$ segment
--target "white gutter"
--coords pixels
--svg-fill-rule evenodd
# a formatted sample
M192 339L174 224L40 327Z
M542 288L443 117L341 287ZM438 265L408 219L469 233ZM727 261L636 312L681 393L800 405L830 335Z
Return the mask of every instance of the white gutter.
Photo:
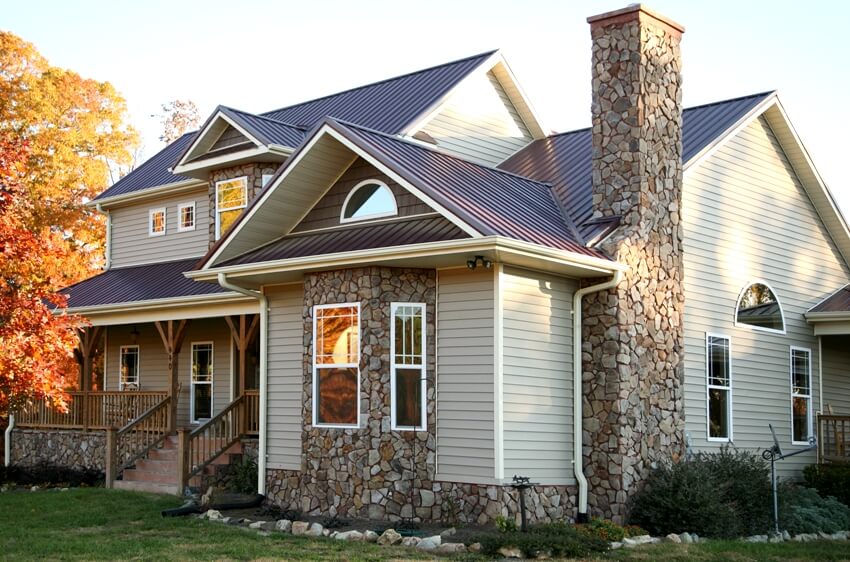
M250 290L230 283L227 279L225 273L219 273L217 278L219 285L225 288L258 299L260 308L259 315L260 321L259 332L260 336L259 387L260 402L259 407L259 440L258 463L258 481L257 485L258 493L265 495L266 487L267 439L267 366L268 344L268 299L262 292Z
M578 511L576 521L580 523L588 521L588 484L583 472L583 415L582 400L583 396L582 379L582 299L584 295L608 289L617 286L622 279L623 271L617 269L610 280L603 283L582 288L575 292L573 300L573 409L574 415L573 426L574 430L573 441L574 448L573 455L574 474L578 484Z
M109 211L102 208L102 203L98 202L95 207L97 211L106 215L106 228L105 265L105 270L109 270L111 265L111 261L112 229L111 215Z
M8 425L5 431L4 448L4 463L6 467L11 466L11 433L15 426L15 418L14 414L10 413Z

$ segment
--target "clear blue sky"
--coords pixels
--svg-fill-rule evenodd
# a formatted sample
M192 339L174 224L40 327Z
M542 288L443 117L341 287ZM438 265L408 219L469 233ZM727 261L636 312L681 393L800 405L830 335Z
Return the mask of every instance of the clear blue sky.
M71 68L85 76L112 82L127 100L132 124L142 132L146 157L159 150L159 104L178 98L195 100L205 118L218 103L259 112L495 48L499 46L549 128L564 130L588 126L590 99L590 39L585 17L624 6L631 1L495 0L480 1L436 0L414 2L399 0L218 1L148 0L141 2L0 0L0 26L32 42L55 65ZM738 0L689 1L655 0L649 6L686 26L683 42L685 106L689 106L777 88L783 103L811 155L846 214L850 216L850 183L844 170L850 147L850 112L845 98L850 92L850 42L848 36L850 1Z

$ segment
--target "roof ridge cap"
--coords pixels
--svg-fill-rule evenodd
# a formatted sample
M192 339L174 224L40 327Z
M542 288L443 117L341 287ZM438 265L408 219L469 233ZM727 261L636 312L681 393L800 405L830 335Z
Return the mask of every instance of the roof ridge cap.
M222 108L241 114L271 122L277 124L286 126L302 131L306 131L305 127L286 122L281 120L272 118L262 114L258 114L243 110L240 110L232 107L226 106L219 106Z

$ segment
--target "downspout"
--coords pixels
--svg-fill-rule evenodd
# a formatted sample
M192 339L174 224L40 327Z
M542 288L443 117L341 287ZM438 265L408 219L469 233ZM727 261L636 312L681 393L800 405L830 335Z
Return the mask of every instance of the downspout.
M7 467L11 465L11 433L15 426L15 417L13 413L10 413L8 419L8 425L5 431L4 448L4 465Z
M109 271L111 264L111 250L112 242L111 238L112 230L111 215L108 210L104 210L101 204L97 202L96 206L96 210L101 213L106 215L107 222L106 225L106 232L105 265L104 269Z
M574 472L578 487L578 506L576 522L581 523L588 522L588 485L587 480L583 473L583 412L582 401L583 397L582 378L582 299L584 295L591 293L609 289L618 285L622 279L623 274L621 270L617 270L609 281L579 289L574 293L573 304L573 408L574 416L573 425L574 431L573 442L574 446L573 457Z
M259 440L258 463L258 478L257 489L259 494L265 495L266 488L267 424L267 371L268 337L267 331L268 321L268 299L262 292L247 289L233 284L228 281L225 273L218 273L217 279L220 286L244 295L255 298L259 301L260 312L260 324L259 328L260 338L260 352L259 394L260 398L259 409Z

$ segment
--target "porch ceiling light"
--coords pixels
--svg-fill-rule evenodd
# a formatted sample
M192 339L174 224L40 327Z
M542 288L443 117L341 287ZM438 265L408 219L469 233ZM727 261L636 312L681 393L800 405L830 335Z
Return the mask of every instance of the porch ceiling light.
M480 255L476 255L473 259L467 261L467 267L471 270L475 269L480 265L482 265L489 270L492 266L492 262Z
M130 332L131 342L132 344L136 344L138 340L138 336L140 335L139 329L138 331L136 324L135 326L134 324Z

